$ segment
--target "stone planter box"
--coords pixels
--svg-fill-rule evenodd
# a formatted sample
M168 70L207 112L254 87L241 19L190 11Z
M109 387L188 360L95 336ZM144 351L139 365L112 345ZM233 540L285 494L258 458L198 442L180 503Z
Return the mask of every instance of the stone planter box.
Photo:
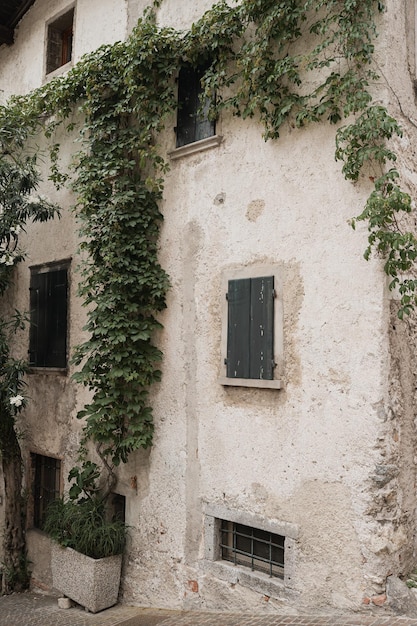
M93 559L70 548L64 548L54 543L52 543L51 563L53 587L72 600L94 613L110 607L117 603L120 583L122 560L122 555L118 555L99 559Z

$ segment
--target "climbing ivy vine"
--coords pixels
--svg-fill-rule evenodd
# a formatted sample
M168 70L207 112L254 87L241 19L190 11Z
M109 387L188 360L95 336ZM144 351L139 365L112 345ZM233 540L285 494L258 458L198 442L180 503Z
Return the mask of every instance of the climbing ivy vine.
M158 366L162 354L152 342L155 331L159 328L158 315L165 306L168 279L158 260L158 235L162 217L159 208L166 165L159 151L158 138L176 107L175 78L182 63L206 64L203 86L211 104L210 116L217 117L223 110L244 118L254 118L262 124L265 140L277 139L285 123L298 127L319 122L337 124L335 158L341 161L344 177L355 182L370 164L379 168L373 190L362 213L351 221L367 221L369 229L369 245L364 255L369 258L373 249L384 255L386 273L402 295L400 316L410 313L416 302L417 280L402 277L413 269L417 251L417 241L411 232L400 232L396 216L412 211L411 197L401 190L391 139L401 135L401 128L384 107L373 102L370 85L378 79L373 63L374 41L383 4L377 0L243 0L239 3L220 0L184 33L157 26L156 11L162 0L156 0L143 16L126 42L105 46L82 58L69 72L25 96L11 98L0 123L6 128L24 127L29 135L44 132L51 145L51 179L58 185L69 183L59 164L59 144L53 140L58 125L74 131L73 113L81 120L81 149L74 157L71 179L77 200L74 209L80 225L82 268L80 294L87 309L87 340L75 349L76 380L91 390L93 398L78 415L85 420L83 447L93 441L108 468L126 461L132 450L150 445L154 431L148 390L160 377Z

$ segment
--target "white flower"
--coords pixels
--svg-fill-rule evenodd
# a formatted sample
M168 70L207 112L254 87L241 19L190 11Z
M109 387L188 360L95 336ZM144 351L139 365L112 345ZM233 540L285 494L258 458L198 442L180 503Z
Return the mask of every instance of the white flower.
M24 398L22 395L17 395L15 396L10 398L10 405L17 407L19 407L22 405Z
M6 266L10 266L14 265L15 259L15 255L9 252L7 252L1 256L0 259L0 264L5 264Z

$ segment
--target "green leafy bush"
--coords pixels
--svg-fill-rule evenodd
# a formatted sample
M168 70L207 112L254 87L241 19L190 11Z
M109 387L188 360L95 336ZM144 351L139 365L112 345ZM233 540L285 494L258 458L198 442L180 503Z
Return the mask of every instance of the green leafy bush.
M111 521L107 519L104 501L99 496L79 501L62 498L51 503L47 510L44 530L51 538L64 547L69 547L92 558L97 559L115 555L122 553L125 547L127 530L125 523L120 520Z

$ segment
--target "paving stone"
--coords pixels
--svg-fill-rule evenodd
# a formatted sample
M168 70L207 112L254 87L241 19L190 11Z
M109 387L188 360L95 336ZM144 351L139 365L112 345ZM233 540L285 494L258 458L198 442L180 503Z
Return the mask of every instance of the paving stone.
M147 609L118 605L94 615L85 611L80 607L65 609L59 608L57 598L33 593L24 593L0 597L0 626L417 626L417 618L370 613L343 615L305 615L295 616L287 615L265 616L217 613L189 612Z

